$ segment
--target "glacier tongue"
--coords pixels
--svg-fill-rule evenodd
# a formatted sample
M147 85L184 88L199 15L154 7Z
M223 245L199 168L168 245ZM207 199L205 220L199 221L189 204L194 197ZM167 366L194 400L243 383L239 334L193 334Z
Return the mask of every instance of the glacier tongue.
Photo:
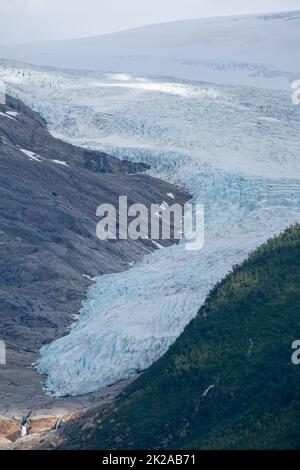
M57 396L85 394L111 384L146 368L161 356L175 340L194 316L212 286L224 277L234 264L244 259L247 253L267 238L300 217L300 181L280 181L273 182L260 179L249 179L218 173L217 182L214 173L198 174L203 193L199 199L206 204L207 218L205 250L197 252L186 251L184 243L154 253L127 272L102 276L90 290L84 304L79 322L73 327L69 335L43 348L38 371L48 374L46 388Z
M186 252L184 243L154 252L126 272L99 277L90 289L78 321L66 336L42 348L38 371L47 374L46 388L56 396L84 394L106 386L144 369L160 357L176 339L196 313L212 286L229 272L234 264L243 260L252 249L300 218L300 164L299 155L300 107L293 106L289 93L243 87L225 87L161 79L106 74L71 72L20 66L2 61L0 69L0 78L6 80L9 91L40 112L48 121L52 132L74 143L107 151L116 156L148 162L152 165L152 173L188 189L193 195L194 201L205 204L205 248L198 252Z

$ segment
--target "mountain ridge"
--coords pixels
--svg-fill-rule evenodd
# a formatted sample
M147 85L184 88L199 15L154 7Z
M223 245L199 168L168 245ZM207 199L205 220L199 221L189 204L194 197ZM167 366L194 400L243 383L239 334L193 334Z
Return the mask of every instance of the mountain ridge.
M0 413L22 413L54 403L42 390L41 378L31 366L36 360L38 351L42 345L66 334L80 311L82 301L95 276L107 273L124 271L141 258L157 248L151 241L100 241L96 236L96 226L99 220L96 216L96 209L101 202L110 203L117 207L120 195L128 195L128 201L144 203L147 207L151 202L161 204L163 200L173 201L167 193L183 203L188 197L187 193L169 184L143 173L150 166L118 159L104 153L77 147L55 138L49 133L45 119L17 99L6 95L6 104L0 104L0 247L1 267L0 294L2 305L0 316L1 339L7 343L7 364L0 367L1 392ZM166 241L166 246L173 241Z

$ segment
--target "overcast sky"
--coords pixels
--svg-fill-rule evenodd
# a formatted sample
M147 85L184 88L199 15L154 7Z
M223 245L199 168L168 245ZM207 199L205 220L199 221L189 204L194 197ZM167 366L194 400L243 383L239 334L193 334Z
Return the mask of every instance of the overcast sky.
M300 9L300 0L0 0L0 44L18 43L89 36L112 32L132 27L154 23L192 18L263 12L293 10Z

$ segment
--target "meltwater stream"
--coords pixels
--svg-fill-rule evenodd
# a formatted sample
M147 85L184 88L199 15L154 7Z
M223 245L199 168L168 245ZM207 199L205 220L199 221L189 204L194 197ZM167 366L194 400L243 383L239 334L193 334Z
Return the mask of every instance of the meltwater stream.
M73 143L106 151L118 157L148 162L152 165L152 174L184 187L193 195L193 200L205 205L205 247L199 252L186 251L184 243L156 251L126 272L101 276L90 289L78 320L68 335L42 348L38 371L47 374L46 389L57 396L85 394L106 386L146 368L161 356L176 339L187 324L196 314L212 286L231 270L233 265L243 260L251 250L292 223L300 220L300 107L293 106L289 93L242 87L228 87L119 75L66 72L29 67L26 69L7 63L2 70L12 93L40 112L47 119L52 132Z

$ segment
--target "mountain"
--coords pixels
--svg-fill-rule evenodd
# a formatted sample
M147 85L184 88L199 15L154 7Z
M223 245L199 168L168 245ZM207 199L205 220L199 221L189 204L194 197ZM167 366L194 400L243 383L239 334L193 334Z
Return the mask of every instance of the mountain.
M38 62L58 64L63 52L64 65L82 67L90 57L93 70L106 64L124 73L78 71L31 65L5 59L0 60L0 77L12 98L0 111L2 138L1 198L5 223L2 229L4 270L2 291L5 302L0 326L9 347L9 367L1 369L2 407L51 407L84 401L91 406L96 393L107 394L125 380L132 380L164 355L196 315L212 288L261 244L300 219L299 145L300 107L292 104L290 82L299 76L299 56L295 49L299 41L299 13L293 13L205 20L153 26L109 36L74 42L50 44L52 54L38 54ZM205 241L203 250L188 252L184 241L159 251L154 243L99 244L95 237L95 207L103 201L115 202L121 191L135 202L186 200L187 194L177 188L182 187L193 196L192 203L204 205ZM219 384L208 380L199 393L208 399ZM107 442L126 443L126 434L106 435ZM164 446L172 445L178 437L161 434ZM44 397L40 383L44 378L47 391L53 395ZM28 365L37 360L41 377ZM151 174L136 174L150 167ZM13 50L23 57L24 48ZM252 348L249 333L247 351ZM149 77L150 72L165 76Z
M30 63L65 68L121 72L131 74L145 74L174 77L199 81L212 81L216 83L247 85L253 85L276 88L290 88L290 82L300 78L300 63L298 47L300 28L300 11L259 15L226 17L188 20L152 25L100 36L80 39L0 47L0 57L19 60Z
M1 261L0 294L1 301L0 324L1 340L5 341L7 348L7 365L0 368L0 413L22 413L51 404L51 400L42 391L41 378L30 365L37 359L38 352L42 345L66 334L80 311L82 301L95 276L125 270L145 255L158 248L149 240L100 241L96 236L96 226L99 219L95 216L98 205L104 202L117 206L119 195L128 195L128 203L139 202L146 204L178 201L182 203L188 199L187 193L173 186L143 173L150 166L140 163L122 161L105 153L84 149L55 138L49 133L45 119L18 100L7 95L5 104L0 104L0 255ZM173 242L166 240L166 246Z
M300 168L299 153L300 107L293 104L289 92L247 87L232 87L166 79L154 79L138 76L124 80L124 75L67 71L0 61L0 78L6 82L9 93L22 100L45 118L51 134L92 151L97 150L119 158L151 165L151 174L185 189L193 196L192 203L205 205L205 241L203 249L195 252L186 250L184 241L167 249L156 251L125 271L99 275L85 297L76 325L64 336L44 346L39 357L39 371L47 375L46 388L56 397L82 396L129 378L142 371L162 356L196 314L212 287L259 245L300 219Z
M294 365L291 359L294 351L291 346L295 339L299 339L300 329L300 225L294 225L256 250L240 265L234 267L233 271L214 287L196 316L164 356L154 364L126 390L110 410L101 411L81 422L62 429L59 438L62 448L121 449L300 449L300 366Z

